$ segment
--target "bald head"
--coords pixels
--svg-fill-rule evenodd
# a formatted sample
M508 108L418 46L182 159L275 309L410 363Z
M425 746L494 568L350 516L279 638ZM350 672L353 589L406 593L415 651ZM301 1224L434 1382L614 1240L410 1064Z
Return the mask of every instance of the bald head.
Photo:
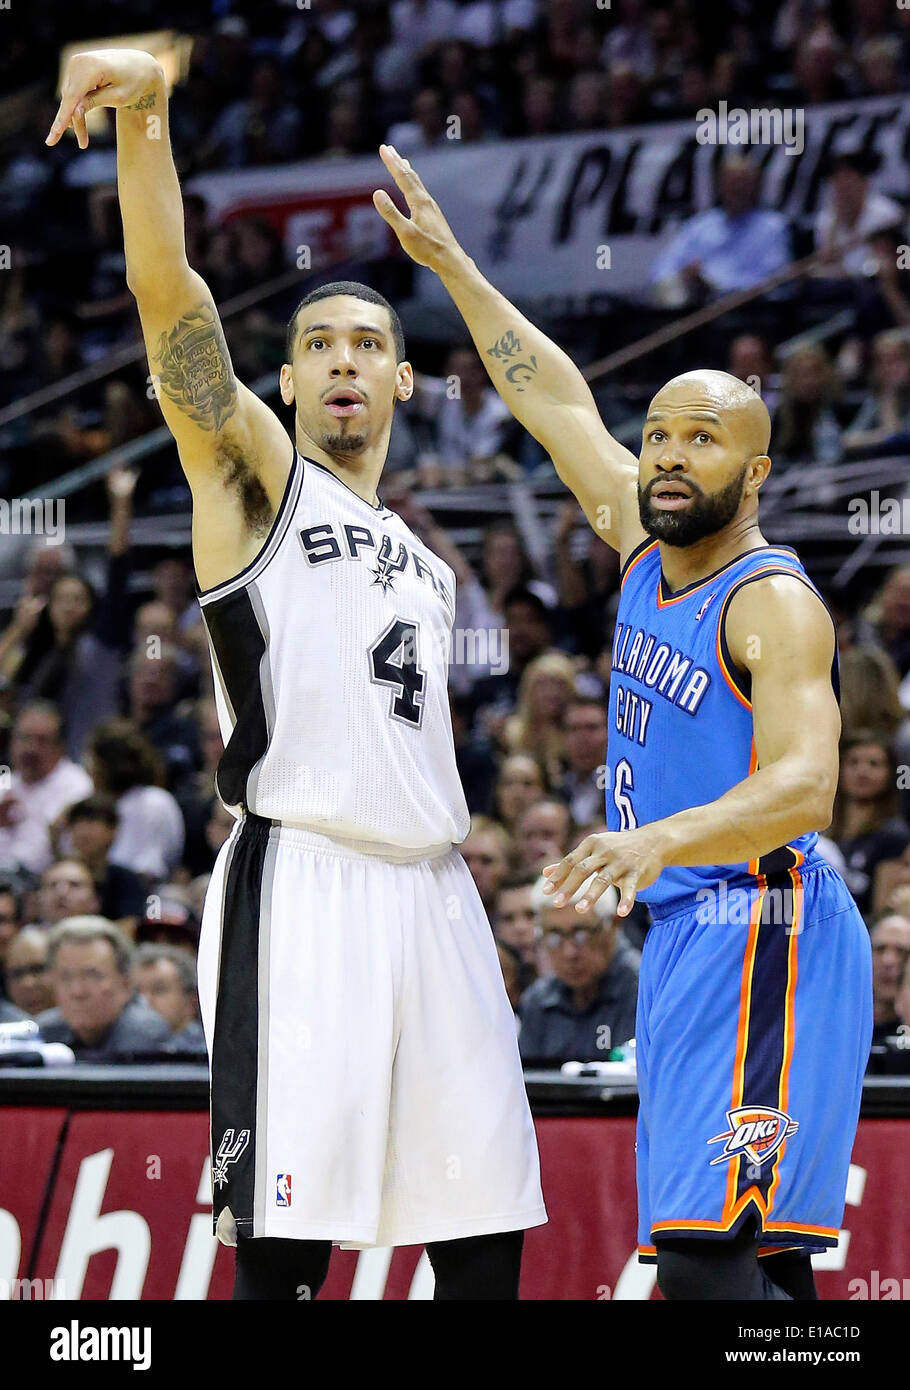
M759 395L740 379L724 371L709 369L699 369L673 377L654 397L649 408L649 421L655 412L670 411L703 410L713 412L742 448L744 459L767 455L771 434L771 420L767 407Z
M740 379L723 371L704 369L685 373L670 380L652 400L644 428L639 473L639 511L642 528L652 537L670 546L689 547L732 528L738 532L756 523L759 490L769 470L770 415L760 396Z

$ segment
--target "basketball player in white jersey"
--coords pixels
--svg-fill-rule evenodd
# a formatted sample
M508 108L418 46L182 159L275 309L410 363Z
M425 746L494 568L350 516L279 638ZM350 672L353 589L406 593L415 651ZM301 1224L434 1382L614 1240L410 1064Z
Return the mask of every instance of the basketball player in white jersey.
M216 790L238 821L217 858L205 906L199 954L199 992L210 1059L214 1222L221 1241L238 1246L234 1298L295 1299L315 1297L326 1275L332 1243L353 1247L426 1244L440 1299L516 1299L524 1228L545 1222L535 1137L523 1082L512 1015L488 922L457 845L470 824L455 762L447 699L447 651L454 610L454 574L382 502L377 491L395 407L414 390L398 317L386 300L363 285L333 285L306 296L291 320L281 399L296 408L294 446L277 416L235 377L212 295L186 260L181 195L169 146L165 76L152 56L135 50L96 50L70 59L50 144L72 123L81 149L87 145L84 112L98 104L117 108L118 183L129 285L137 302L153 380L193 495L193 556L211 651L225 749Z

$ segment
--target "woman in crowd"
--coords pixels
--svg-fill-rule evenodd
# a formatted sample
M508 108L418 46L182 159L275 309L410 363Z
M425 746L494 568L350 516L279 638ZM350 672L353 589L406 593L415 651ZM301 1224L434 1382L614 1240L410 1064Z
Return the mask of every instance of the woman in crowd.
M552 786L559 779L564 755L564 725L566 709L575 692L576 671L573 661L563 653L552 651L535 658L528 666L520 679L517 711L506 719L504 731L505 746L511 751L528 753L540 761Z
M827 832L843 854L846 866L845 879L861 911L865 914L870 910L876 869L882 861L898 858L910 842L910 829L898 813L897 770L888 740L875 730L859 729L849 733L842 739L839 784L831 827Z
M548 789L542 767L530 753L517 752L503 759L495 784L493 813L495 818L514 835L518 820L527 809L547 794Z
M168 878L181 860L185 836L183 818L176 800L163 786L164 778L160 755L130 719L116 718L105 722L95 732L90 743L89 770L97 790L115 797L119 828L109 853L109 862L124 865L155 882Z

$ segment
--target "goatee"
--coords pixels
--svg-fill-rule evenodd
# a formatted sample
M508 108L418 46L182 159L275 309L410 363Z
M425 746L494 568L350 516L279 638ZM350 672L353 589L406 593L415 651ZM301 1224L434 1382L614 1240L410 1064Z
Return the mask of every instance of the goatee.
M367 445L367 436L363 433L353 433L343 432L335 434L323 433L322 446L326 453L332 454L355 453L362 451Z
M691 505L682 511L664 511L653 508L650 502L650 492L669 478L654 479L644 491L638 487L639 516L642 527L650 537L675 547L688 547L721 530L734 519L742 499L742 488L748 465L744 463L739 474L719 492L707 495L688 479L693 495Z

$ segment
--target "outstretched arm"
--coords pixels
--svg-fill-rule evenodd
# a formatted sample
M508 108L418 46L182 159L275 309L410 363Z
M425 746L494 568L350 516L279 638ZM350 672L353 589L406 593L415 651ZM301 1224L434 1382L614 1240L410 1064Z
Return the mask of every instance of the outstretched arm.
M638 518L637 491L638 463L634 456L611 436L601 421L593 396L576 364L487 281L457 241L443 215L414 170L392 147L383 145L379 153L407 202L410 217L403 216L385 190L376 190L373 204L398 237L403 248L415 261L436 271L463 317L494 386L517 420L535 437L551 457L559 475L579 501L589 522L603 540L626 556L646 537Z
M224 454L229 452L261 479L270 494L282 488L291 451L285 428L269 408L236 379L211 291L186 258L183 204L169 139L167 91L163 70L153 56L141 50L99 49L73 55L66 66L59 109L46 141L54 145L71 125L82 150L89 144L84 114L98 105L116 108L118 193L123 224L128 286L137 302L153 380L165 420L176 441L183 467L194 491L224 469ZM284 476L270 478L269 469Z

